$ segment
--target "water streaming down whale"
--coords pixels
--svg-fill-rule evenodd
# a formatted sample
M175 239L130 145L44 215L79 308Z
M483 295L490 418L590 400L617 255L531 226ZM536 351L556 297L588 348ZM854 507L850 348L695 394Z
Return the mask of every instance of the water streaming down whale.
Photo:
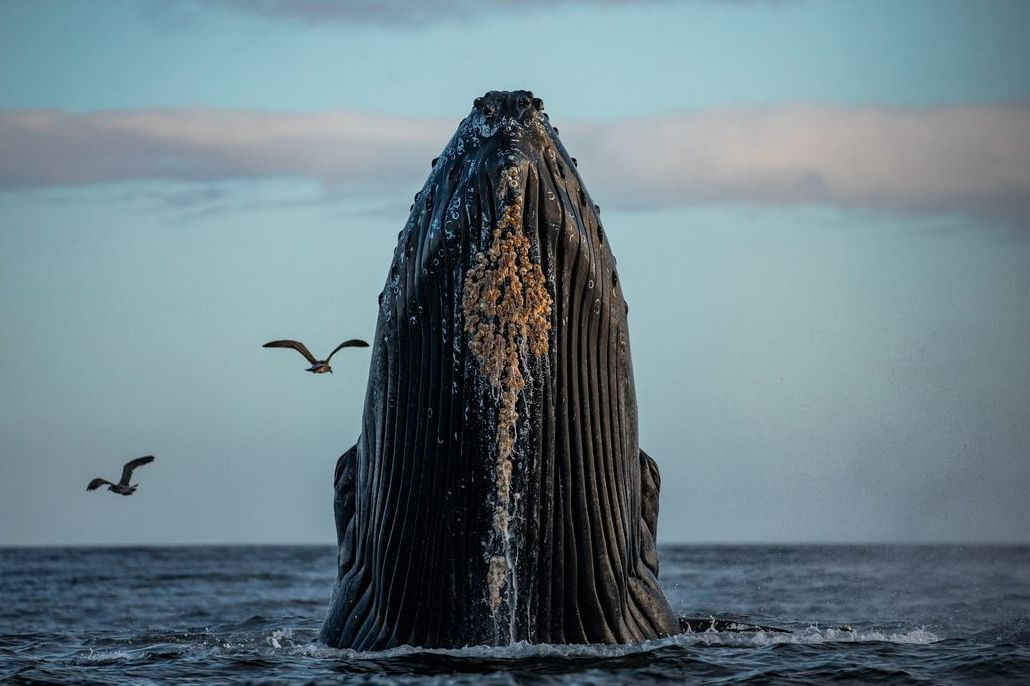
M627 323L628 310L598 213L570 157L531 91L491 92L478 100L434 165L402 231L381 296L360 440L338 461L334 487L340 571L320 640L332 646L374 651L404 644L434 647L513 643L632 643L680 632L680 625L657 582L656 532L659 480L657 464L638 448L637 414Z

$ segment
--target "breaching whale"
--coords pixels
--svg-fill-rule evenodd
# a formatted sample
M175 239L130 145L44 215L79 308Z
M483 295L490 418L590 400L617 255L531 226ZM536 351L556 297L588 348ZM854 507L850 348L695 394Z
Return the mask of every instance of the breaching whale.
M678 633L681 626L657 582L656 530L660 479L656 463L640 450L626 305L613 256L593 201L537 98L529 91L493 92L480 98L436 161L401 231L379 307L360 438L337 462L334 487L339 572L320 640L335 647L374 651L404 644L434 648L513 643L631 643Z

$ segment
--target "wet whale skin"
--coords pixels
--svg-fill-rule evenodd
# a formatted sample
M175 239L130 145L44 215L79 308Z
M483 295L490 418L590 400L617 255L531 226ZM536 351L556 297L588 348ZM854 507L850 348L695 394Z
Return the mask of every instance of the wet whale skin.
M632 643L680 632L679 624L657 582L658 564L655 542L660 479L656 463L639 449L636 405L627 322L628 309L597 209L537 98L527 91L491 92L479 99L436 161L400 233L379 308L360 438L338 461L334 487L340 570L320 640L333 647L375 651L405 644L437 648L513 643Z

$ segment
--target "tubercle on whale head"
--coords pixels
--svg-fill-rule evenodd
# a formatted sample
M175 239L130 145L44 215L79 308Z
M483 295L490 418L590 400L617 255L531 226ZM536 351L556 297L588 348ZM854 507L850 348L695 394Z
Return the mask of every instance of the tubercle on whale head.
M551 137L547 130L547 116L543 111L543 101L527 90L515 91L491 91L474 100L472 111L465 120L459 130L471 128L479 138L491 138L499 132L517 139L529 138L541 142Z
M491 165L495 174L501 173L519 158L523 160L543 159L551 161L559 171L562 179L566 178L565 169L574 167L558 136L558 129L551 125L542 100L528 90L490 91L474 99L472 110L460 123L454 135L437 157L430 160L431 171L423 187L423 192L440 186L451 187L458 183L461 176L480 164ZM418 196L409 213L418 207Z
M526 124L539 119L539 114L543 109L543 100L534 97L532 91L524 90L516 91L489 91L483 96L475 99L473 107L486 118L499 120L508 119L516 120Z

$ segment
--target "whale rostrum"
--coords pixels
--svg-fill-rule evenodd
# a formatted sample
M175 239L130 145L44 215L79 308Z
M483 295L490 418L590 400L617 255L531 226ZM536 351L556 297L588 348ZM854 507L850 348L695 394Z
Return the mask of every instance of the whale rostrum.
M542 107L530 91L493 91L478 99L434 164L400 235L379 307L360 438L338 461L334 485L339 574L320 640L334 647L375 650L406 644L433 648L512 643L631 643L678 633L682 629L657 582L656 530L660 479L656 463L640 450L625 300L597 209Z

